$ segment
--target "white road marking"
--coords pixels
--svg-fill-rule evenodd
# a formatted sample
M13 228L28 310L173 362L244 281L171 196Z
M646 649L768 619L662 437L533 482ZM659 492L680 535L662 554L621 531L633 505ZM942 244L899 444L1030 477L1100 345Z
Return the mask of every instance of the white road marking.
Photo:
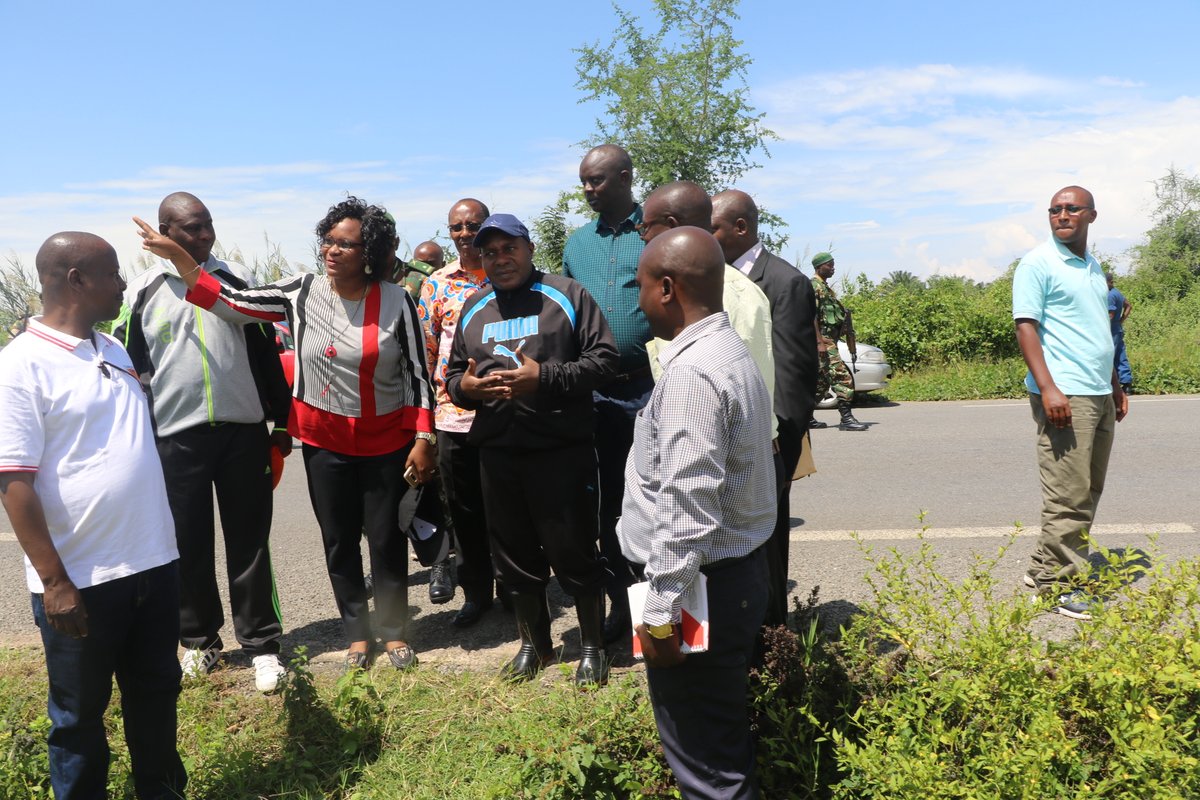
M12 541L13 542L17 541L16 537L14 533L9 531L0 531L0 542Z
M922 532L915 528L897 529L829 530L806 530L802 527L791 531L790 541L797 542L828 541L851 541L855 532L864 540L915 540ZM1186 523L1176 522L1172 523L1158 523L1104 524L1095 526L1092 531L1096 536L1113 535L1195 534L1195 527ZM1009 537L1016 529L1014 525L1004 526L941 528L929 528L923 531L924 539L957 539L999 537ZM1029 537L1038 535L1040 528L1036 525L1022 527L1019 536Z

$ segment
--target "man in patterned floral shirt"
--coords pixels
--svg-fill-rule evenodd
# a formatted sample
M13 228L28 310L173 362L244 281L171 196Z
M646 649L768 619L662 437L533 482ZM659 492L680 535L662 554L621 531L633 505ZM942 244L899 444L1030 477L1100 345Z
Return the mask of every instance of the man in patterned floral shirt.
M422 285L418 313L425 331L429 365L436 396L435 425L438 432L439 467L454 525L457 551L462 560L457 574L466 600L452 623L458 627L470 627L492 606L494 586L492 563L482 499L478 448L467 443L467 435L474 419L474 412L458 408L447 394L445 381L448 360L460 312L466 300L481 288L488 285L479 250L471 243L490 212L481 201L466 197L453 205L448 216L448 227L459 258L430 275Z

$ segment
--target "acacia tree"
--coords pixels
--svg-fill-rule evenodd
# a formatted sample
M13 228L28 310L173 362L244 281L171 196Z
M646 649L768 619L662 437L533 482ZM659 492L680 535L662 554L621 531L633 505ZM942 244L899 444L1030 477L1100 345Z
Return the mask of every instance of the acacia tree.
M732 23L740 18L736 12L739 0L654 0L655 25L645 28L637 17L614 4L617 26L609 44L596 43L577 48L577 87L584 93L579 102L601 101L606 112L596 119L596 132L580 144L589 147L608 142L621 144L632 156L637 192L643 196L657 186L679 179L691 180L712 193L731 188L744 173L759 166L757 155L769 156L765 142L777 138L749 103L746 73L752 59L741 52L742 42L734 37ZM566 210L586 212L576 193L564 192L543 213L536 230L541 264L561 265L561 242L566 242ZM759 208L764 240L772 250L782 249L787 237L773 232L786 225L779 217Z
M1146 234L1146 242L1133 248L1139 271L1153 273L1157 293L1166 296L1182 297L1188 293L1200 277L1200 178L1188 175L1172 166L1164 177L1154 182L1156 201L1156 207L1152 215L1154 224Z
M582 194L577 191L573 193L562 191L554 203L547 206L532 223L532 235L537 244L533 258L535 264L539 269L557 274L562 274L562 256L568 236L567 217L573 202L577 204L581 202Z
M687 179L713 192L729 188L746 172L761 165L753 159L758 152L769 157L765 142L776 137L748 101L746 73L752 59L740 51L743 43L734 37L732 26L739 0L653 0L658 29L646 32L637 17L613 4L618 23L612 43L578 47L577 87L585 93L580 102L603 101L606 113L596 119L597 133L584 142L590 146L610 141L621 143L631 155L640 189L644 191L674 180Z

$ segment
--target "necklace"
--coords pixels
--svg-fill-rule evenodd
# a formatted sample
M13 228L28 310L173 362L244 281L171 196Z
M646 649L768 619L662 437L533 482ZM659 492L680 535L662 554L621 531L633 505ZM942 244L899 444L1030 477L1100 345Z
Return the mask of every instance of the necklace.
M327 348L324 352L325 356L331 359L337 357L337 350L335 345L352 325L364 300L371 287L369 283L364 289L353 310L347 317L347 321L340 331L336 332ZM336 315L336 303L340 297L333 288L332 282L327 278L327 283L330 291L331 325Z

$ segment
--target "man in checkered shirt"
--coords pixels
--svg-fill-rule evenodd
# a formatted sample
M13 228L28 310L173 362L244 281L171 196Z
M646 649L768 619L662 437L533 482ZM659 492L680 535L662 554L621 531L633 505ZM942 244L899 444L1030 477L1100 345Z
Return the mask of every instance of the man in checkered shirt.
M748 350L730 325L722 304L725 259L715 237L696 227L678 227L660 235L647 245L638 266L639 303L655 335L671 342L658 355L664 371L635 424L634 442L626 467L626 490L618 532L624 556L642 565L649 584L645 608L636 630L645 657L651 701L665 753L685 798L757 798L752 738L747 713L747 671L767 603L767 567L762 544L769 539L776 519L771 433L771 398ZM678 645L681 598L700 573L706 574L710 625L709 651L684 657Z

